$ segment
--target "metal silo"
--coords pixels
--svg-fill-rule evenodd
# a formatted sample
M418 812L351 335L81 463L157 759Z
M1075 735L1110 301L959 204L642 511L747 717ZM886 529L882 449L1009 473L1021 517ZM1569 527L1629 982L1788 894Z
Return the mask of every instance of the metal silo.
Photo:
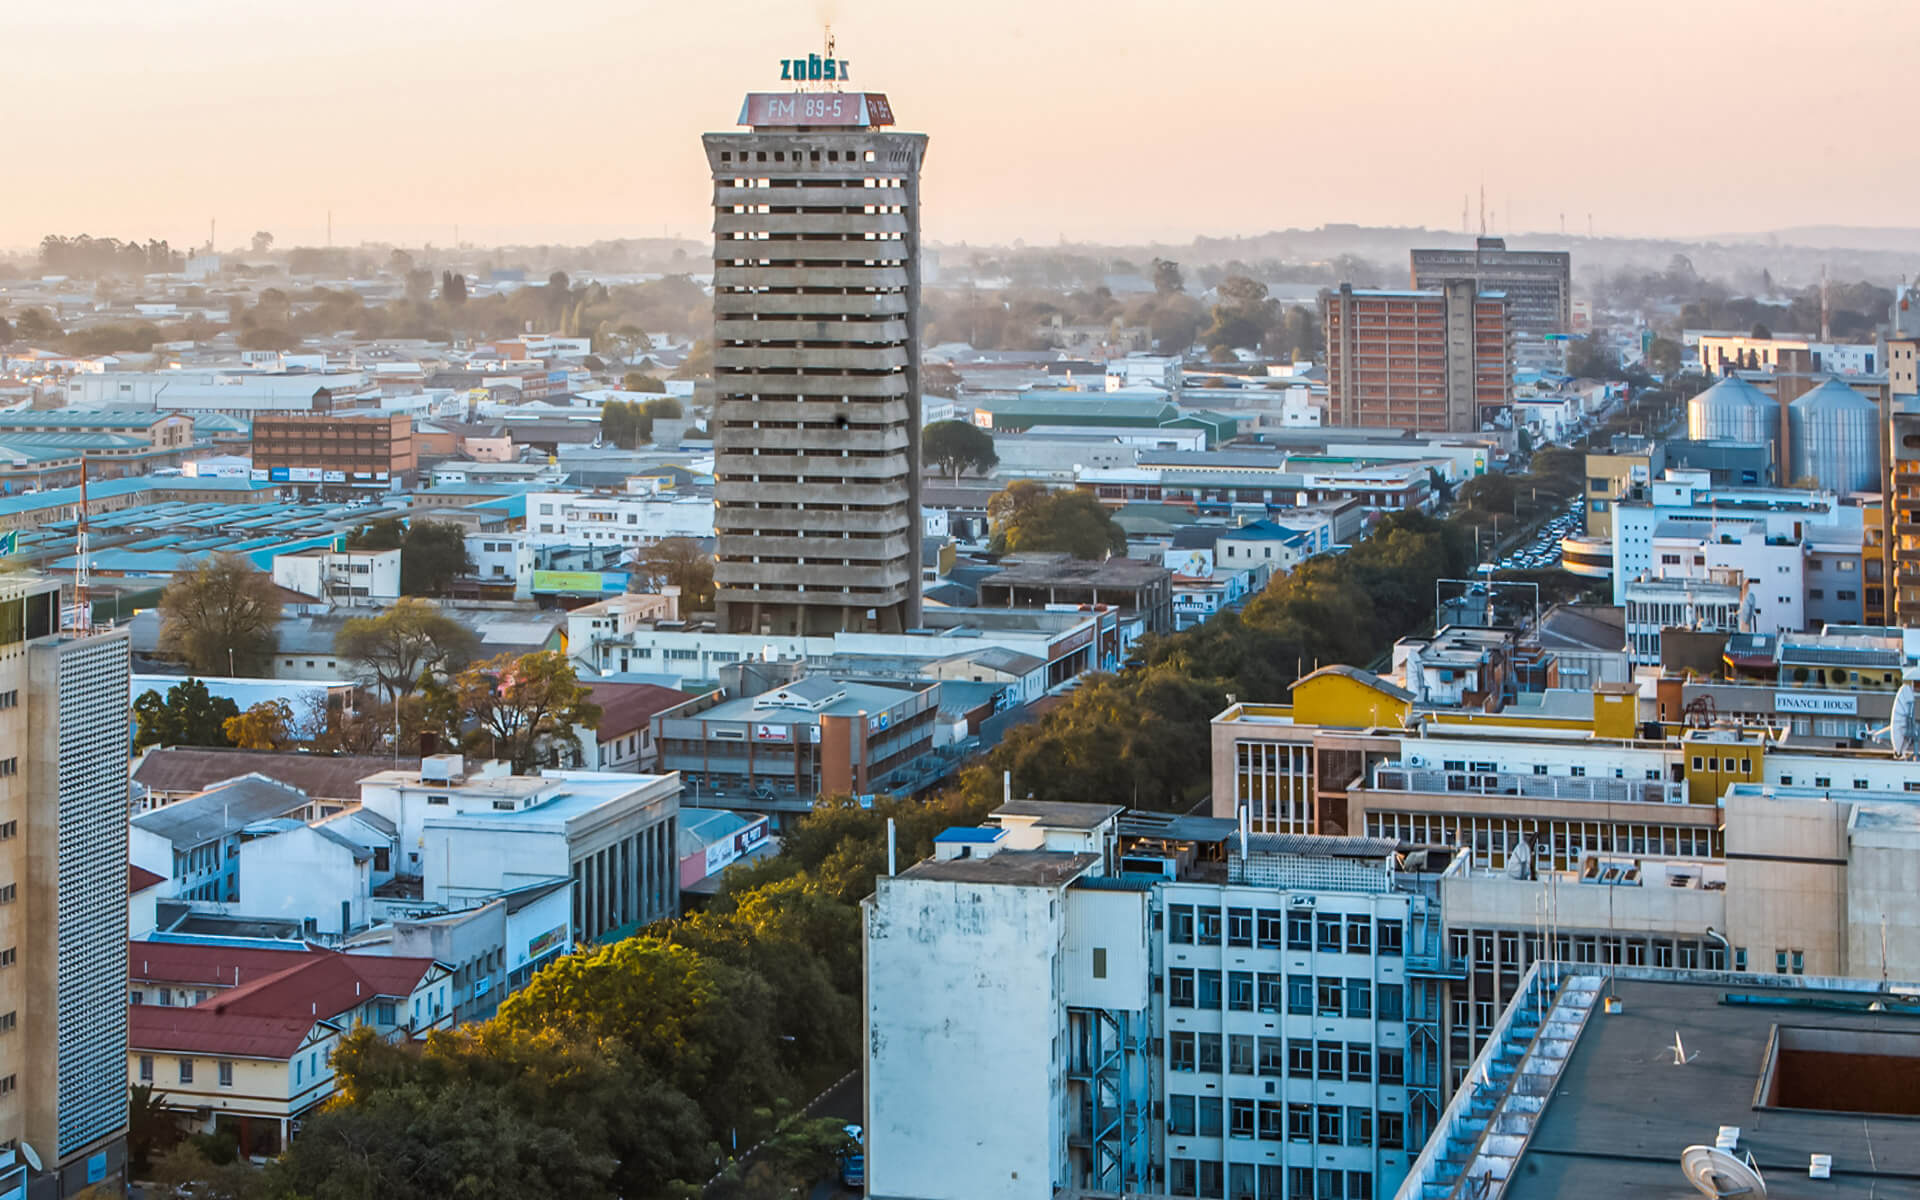
M1764 444L1777 454L1778 430L1778 408L1775 402L1753 385L1736 376L1728 376L1688 401L1688 437L1693 440L1726 441L1748 444Z
M1789 410L1791 480L1815 479L1820 487L1844 494L1857 491L1877 491L1880 487L1879 405L1833 377L1823 383L1791 403Z

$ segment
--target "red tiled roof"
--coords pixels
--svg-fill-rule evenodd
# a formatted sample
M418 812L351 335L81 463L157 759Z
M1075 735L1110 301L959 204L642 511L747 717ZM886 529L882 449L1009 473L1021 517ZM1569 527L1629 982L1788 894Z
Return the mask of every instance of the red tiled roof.
M129 1008L129 1047L135 1051L154 1051L284 1060L296 1053L319 1020L311 1016L261 1016L222 1014L205 1007L190 1008L138 1005Z
M254 772L302 791L317 800L360 800L359 779L386 770L418 764L417 758L394 759L388 756L357 756L198 748L157 748L147 753L134 773L135 781L153 790L168 793L200 792L215 784Z
M129 944L129 980L234 987L286 971L321 952L313 949L236 948L227 946L135 940Z
M131 896L165 881L166 877L136 865L129 864L129 876L128 889Z
M635 683L596 683L589 687L592 701L604 710L597 731L602 741L611 736L619 736L644 728L655 714L694 698L692 694L656 685Z
M200 1007L237 1015L332 1017L349 1011L377 995L405 999L436 964L431 958L410 958L317 951L288 969L255 979L210 997Z

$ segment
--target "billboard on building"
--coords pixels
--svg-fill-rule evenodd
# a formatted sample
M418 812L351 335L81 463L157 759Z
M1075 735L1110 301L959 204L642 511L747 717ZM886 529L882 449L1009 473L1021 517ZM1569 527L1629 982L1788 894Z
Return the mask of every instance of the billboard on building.
M569 594L592 593L619 594L627 591L631 573L623 572L562 571L534 571L532 579L532 590L536 593L556 594L561 593Z
M289 478L291 482L300 483L317 483L322 482L323 471L318 468L295 467L289 469Z

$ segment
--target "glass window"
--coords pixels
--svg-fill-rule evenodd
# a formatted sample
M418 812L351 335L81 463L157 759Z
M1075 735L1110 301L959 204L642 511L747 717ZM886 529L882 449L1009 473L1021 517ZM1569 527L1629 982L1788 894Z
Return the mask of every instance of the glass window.
M1337 1105L1322 1105L1316 1109L1316 1142L1322 1145L1340 1145L1343 1141L1343 1109Z
M1235 1034L1228 1037L1228 1062L1229 1072L1233 1074L1250 1075L1254 1073L1254 1037L1250 1035L1241 1035Z
M1368 953L1371 949L1372 922L1367 916L1349 916L1346 923L1346 948L1349 953Z
M1285 1045L1283 1038L1262 1036L1257 1039L1257 1053L1258 1073L1263 1076L1282 1077L1286 1074Z
M1288 1013L1296 1015L1313 1015L1314 982L1311 976L1288 976Z
M1382 982L1378 986L1378 1016L1383 1021L1400 1021L1404 1019L1403 996L1402 985Z
M1344 1015L1342 980L1335 978L1326 978L1318 981L1318 996L1317 1015L1338 1017Z
M1319 1043L1317 1049L1316 1078L1323 1080L1338 1081L1343 1079L1344 1048L1342 1043L1336 1041Z
M1218 1137L1222 1135L1223 1121L1223 1106L1221 1097L1202 1096L1197 1098L1197 1123L1199 1136L1208 1137Z
M1340 951L1342 947L1341 931L1342 923L1340 914L1322 913L1317 916L1317 949L1328 951Z
M1209 1010L1220 1010L1222 998L1221 983L1221 972L1214 970L1203 970L1196 972L1197 984L1197 1007Z
M1401 1085L1404 1081L1404 1059L1402 1050L1393 1048L1381 1047L1377 1054L1377 1060L1379 1080L1380 1085Z
M1196 1035L1191 1032L1174 1032L1169 1035L1169 1069L1173 1071L1194 1071L1196 1066Z
M1284 1139L1284 1105L1279 1102L1258 1101L1258 1135L1259 1140L1279 1141Z
M1203 1160L1197 1163L1198 1173L1199 1196L1206 1200L1219 1200L1223 1197L1224 1177L1223 1165L1219 1161Z
M1228 974L1228 1008L1232 1011L1254 1011L1254 977L1252 972L1235 971Z
M1307 1039L1289 1039L1287 1043L1288 1065L1288 1075L1301 1078L1312 1078L1314 1070L1314 1043Z
M1347 1110L1346 1123L1347 1144L1354 1146L1370 1146L1372 1141L1372 1109L1349 1106Z
M1178 1197L1197 1197L1197 1174L1195 1160L1182 1158L1171 1158L1168 1164L1168 1187L1171 1194Z
M1403 953L1404 926L1402 921L1397 920L1381 920L1376 923L1376 932L1377 952L1382 955L1399 955Z
M1167 1131L1169 1135L1180 1136L1192 1136L1195 1132L1195 1098L1187 1095L1171 1095L1168 1102Z
M1258 911L1256 920L1258 947L1264 949L1279 949L1283 946L1284 930L1284 918L1280 910L1263 910Z
M1404 1149L1404 1113L1382 1110L1376 1114L1377 1145L1381 1149Z
M1221 912L1216 908L1200 908L1197 912L1197 944L1215 946L1221 943Z
M1251 948L1253 944L1254 932L1253 910L1245 908L1232 908L1227 911L1227 935L1229 947Z
M1271 973L1260 973L1257 977L1257 1006L1259 1011L1267 1013L1277 1013L1282 1010L1284 993L1284 981L1282 975Z
M1346 1174L1347 1191L1346 1200L1373 1200L1374 1194L1373 1186L1374 1180L1372 1174L1366 1171L1348 1170Z
M1201 1073L1220 1073L1222 1069L1222 1035L1202 1033L1197 1036L1198 1068Z
M1349 1043L1347 1049L1347 1078L1352 1081L1370 1081L1372 1077L1373 1057L1372 1046L1367 1043Z
M1254 1137L1256 1132L1256 1105L1253 1099L1231 1099L1229 1106L1229 1133L1232 1137L1250 1139Z
M1289 912L1287 918L1287 950L1312 950L1312 914L1301 912Z
M1287 1137L1290 1142L1311 1142L1313 1135L1313 1106L1309 1104L1290 1103L1287 1107Z
M1369 1017L1372 1011L1372 985L1370 980L1362 978L1349 978L1346 985L1347 994L1346 1007L1348 1017Z
M1170 905L1168 909L1168 919L1169 941L1176 944L1192 944L1194 937L1194 910L1192 905Z
M1168 972L1168 1002L1170 1007L1191 1008L1195 1006L1195 970L1190 968L1174 968Z

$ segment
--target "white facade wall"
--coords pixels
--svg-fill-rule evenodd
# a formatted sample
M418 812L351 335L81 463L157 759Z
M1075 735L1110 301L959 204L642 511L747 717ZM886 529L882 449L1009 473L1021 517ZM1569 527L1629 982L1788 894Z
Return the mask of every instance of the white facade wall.
M471 533L465 537L466 549L473 564L474 574L481 579L497 582L513 581L515 599L530 599L535 558L532 540L523 532L504 533Z
M840 654L935 659L995 646L1047 660L1049 646L1067 635L1065 631L982 631L980 637L960 638L904 634L841 633L830 637L742 634L645 628L633 630L627 643L570 641L574 664L596 674L635 672L676 675L686 682L711 682L725 664L755 657L818 660Z
M920 880L909 876L882 877L867 907L866 1011L868 1015L865 1156L868 1195L929 1200L1033 1200L1065 1186L1066 1060L1064 888Z
M526 496L526 528L533 546L568 545L644 545L671 537L706 538L714 537L713 501L706 498L679 498L555 492L538 492Z
M1839 505L1833 494L1783 489L1727 489L1716 494L1705 487L1705 472L1700 472L1697 483L1653 482L1651 501L1613 505L1613 605L1625 604L1625 583L1641 575L1654 573L1659 561L1654 546L1656 533L1665 522L1696 526L1702 541L1717 537L1717 531L1731 526L1745 531L1758 521L1768 536L1802 541L1808 526L1852 530L1862 526L1862 509Z
M273 835L241 841L239 848L239 911L248 915L312 921L318 933L340 936L368 925L368 904L372 887L370 858L357 861L352 850L306 826Z
M78 409L133 408L223 413L242 417L257 412L312 410L315 391L324 388L330 392L335 406L362 398L373 399L379 392L363 372L305 373L287 375L242 371L164 371L156 372L119 372L73 375L66 380L67 406Z
M563 829L537 830L503 824L496 828L473 828L453 820L428 820L423 831L423 898L429 902L458 908L501 891L569 874L569 842Z

